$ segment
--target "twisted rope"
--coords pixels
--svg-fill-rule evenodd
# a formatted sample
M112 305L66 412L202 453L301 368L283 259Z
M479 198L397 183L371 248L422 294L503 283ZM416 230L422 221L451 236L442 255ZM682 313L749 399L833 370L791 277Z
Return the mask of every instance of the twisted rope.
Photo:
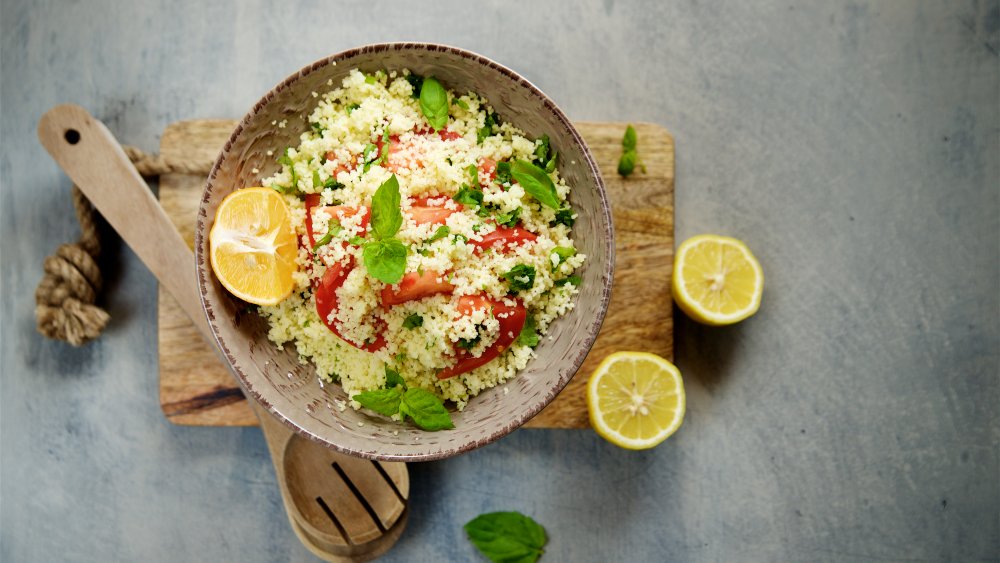
M107 312L94 304L102 284L102 276L96 261L101 250L96 222L97 212L75 184L72 189L72 201L81 229L80 239L75 243L62 245L43 262L44 275L37 287L35 295L36 305L35 312L38 331L46 337L67 342L74 346L80 346L99 336L111 318ZM141 176L149 177L172 173L191 174L208 174L211 162L165 158L148 154L134 147L124 145L123 149Z

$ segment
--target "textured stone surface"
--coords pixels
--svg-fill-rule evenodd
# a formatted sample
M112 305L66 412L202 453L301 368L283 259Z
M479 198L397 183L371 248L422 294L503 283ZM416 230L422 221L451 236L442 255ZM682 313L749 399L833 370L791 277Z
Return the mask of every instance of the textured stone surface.
M132 254L113 239L108 245L110 330L100 341L80 350L44 340L34 332L32 295L44 255L76 235L66 181L35 139L37 118L57 102L78 102L103 119L122 141L153 150L166 123L185 118L238 117L265 91L300 66L331 53L367 42L418 39L457 44L514 68L538 85L574 119L655 121L669 127L677 143L677 240L706 231L739 236L757 252L769 281L759 315L736 328L706 329L678 317L676 355L689 387L689 413L683 430L661 447L641 454L619 451L588 431L523 430L465 457L413 466L410 526L388 560L431 561L474 558L460 526L482 511L515 509L536 517L549 530L548 560L753 561L990 560L1000 544L1000 355L1000 185L998 126L1000 9L997 2L761 3L493 2L475 6L450 2L284 6L257 1L231 6L201 2L59 2L12 0L0 4L0 253L0 356L0 559L7 561L205 560L298 561L311 558L288 529L260 430L174 427L165 421L156 403L155 281Z

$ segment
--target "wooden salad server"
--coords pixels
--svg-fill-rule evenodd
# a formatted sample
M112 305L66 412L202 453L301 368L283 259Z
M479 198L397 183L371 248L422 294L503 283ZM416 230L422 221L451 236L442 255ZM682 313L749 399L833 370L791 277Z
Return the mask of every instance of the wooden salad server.
M394 545L404 528L408 517L409 476L405 463L385 463L346 456L313 443L295 433L250 399L266 439L291 527L304 545L316 556L329 561L366 561L381 555ZM37 128L41 143L64 171L174 297L208 342L213 342L197 289L193 255L110 131L84 109L75 105L60 105L43 115Z

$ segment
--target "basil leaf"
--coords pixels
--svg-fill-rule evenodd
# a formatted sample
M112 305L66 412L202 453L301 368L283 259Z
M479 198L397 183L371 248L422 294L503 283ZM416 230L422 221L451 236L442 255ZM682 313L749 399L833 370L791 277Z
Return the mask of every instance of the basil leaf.
M526 192L543 204L553 209L560 209L560 202L554 184L546 172L528 161L518 160L511 166L511 174L514 180L518 182Z
M394 174L376 190L372 200L372 208L371 225L376 239L386 239L395 235L401 226L403 219L400 203L401 198L398 181Z
M313 247L314 254L318 249L332 241L333 238L343 230L343 227L338 222L334 221L330 225L327 233L320 239L316 243Z
M517 344L534 348L539 344L540 336L537 331L537 322L534 316L529 316L525 321L524 325L516 341Z
M565 207L567 208L559 209L556 213L555 220L555 224L562 224L568 227L572 227L575 222L575 214L571 207Z
M420 94L420 107L423 114L427 119L430 125L436 130L443 129L447 123L448 113L448 104L447 93L441 84L433 77L424 78Z
M618 174L623 177L627 177L633 173L638 156L635 150L630 150L623 153L619 161L617 169Z
M420 99L421 88L424 80L422 76L411 73L405 76L406 81L410 84L412 88L412 92L411 97L414 99Z
M407 316L403 323L404 328L412 330L423 325L423 318L418 314L414 313Z
M476 208L480 207L483 203L484 195L482 191L470 188L467 186L463 185L459 192L453 196L453 200L461 204Z
M440 227L424 242L433 242L442 239L450 234L450 227L445 225Z
M571 275L566 278L560 279L554 282L556 286L563 286L569 284L579 287L582 282L582 278L577 275Z
M496 217L497 224L508 227L513 227L518 223L521 210L519 206L512 211L507 213L499 214Z
M509 271L502 275L508 281L510 290L516 292L530 289L533 285L536 274L535 267L523 264L518 264Z
M424 430L433 431L454 428L450 415L439 397L430 392L420 388L410 388L403 394L399 412L412 418L415 425Z
M394 238L365 242L363 249L363 256L365 267L372 276L387 284L395 284L401 280L405 271L407 252L406 246L400 241Z
M629 124L626 129L622 142L624 152L633 151L637 149L637 134L633 126Z
M556 255L558 259L554 263L553 261L552 271L555 272L559 266L569 258L576 254L576 249L571 247L555 247L551 253Z
M480 515L464 525L464 529L470 540L484 556L495 562L534 562L542 555L547 538L544 528L531 518L517 512L494 512Z
M365 245L366 241L363 237L356 235L351 237L348 241L351 244L355 246L360 246Z
M386 366L385 371L386 381L385 388L392 388L400 386L404 389L406 389L405 382L398 372Z
M353 400L358 402L364 407L383 415L388 416L392 416L399 413L403 394L401 387L393 387L389 388L363 392L352 397Z

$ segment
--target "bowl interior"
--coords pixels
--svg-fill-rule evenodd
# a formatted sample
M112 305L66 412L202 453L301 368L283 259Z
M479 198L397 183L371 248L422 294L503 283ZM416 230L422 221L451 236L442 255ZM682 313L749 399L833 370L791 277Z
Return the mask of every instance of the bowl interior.
M345 453L375 459L413 461L443 458L467 451L505 435L538 413L565 386L584 360L600 328L610 296L613 268L613 234L609 207L599 172L580 136L558 108L535 87L511 71L483 57L451 47L425 44L384 44L351 50L310 65L272 89L244 118L221 153L208 180L199 211L195 245L198 281L207 318L220 348L245 390L279 419L311 439ZM348 408L341 412L336 405L347 398L340 386L320 383L311 364L302 364L292 344L281 350L267 340L267 323L254 313L245 313L245 303L234 298L216 281L208 261L207 237L217 206L228 193L239 188L254 185L279 170L274 155L287 146L298 146L300 133L308 129L307 119L318 101L311 94L336 88L353 67L364 71L409 69L419 74L436 76L448 89L477 92L487 98L504 121L512 122L533 138L547 133L560 156L559 171L573 189L569 200L579 215L572 233L580 251L588 256L574 310L557 320L536 350L537 357L510 382L478 394L461 413L453 413L454 430L427 432ZM271 125L286 120L284 129Z

